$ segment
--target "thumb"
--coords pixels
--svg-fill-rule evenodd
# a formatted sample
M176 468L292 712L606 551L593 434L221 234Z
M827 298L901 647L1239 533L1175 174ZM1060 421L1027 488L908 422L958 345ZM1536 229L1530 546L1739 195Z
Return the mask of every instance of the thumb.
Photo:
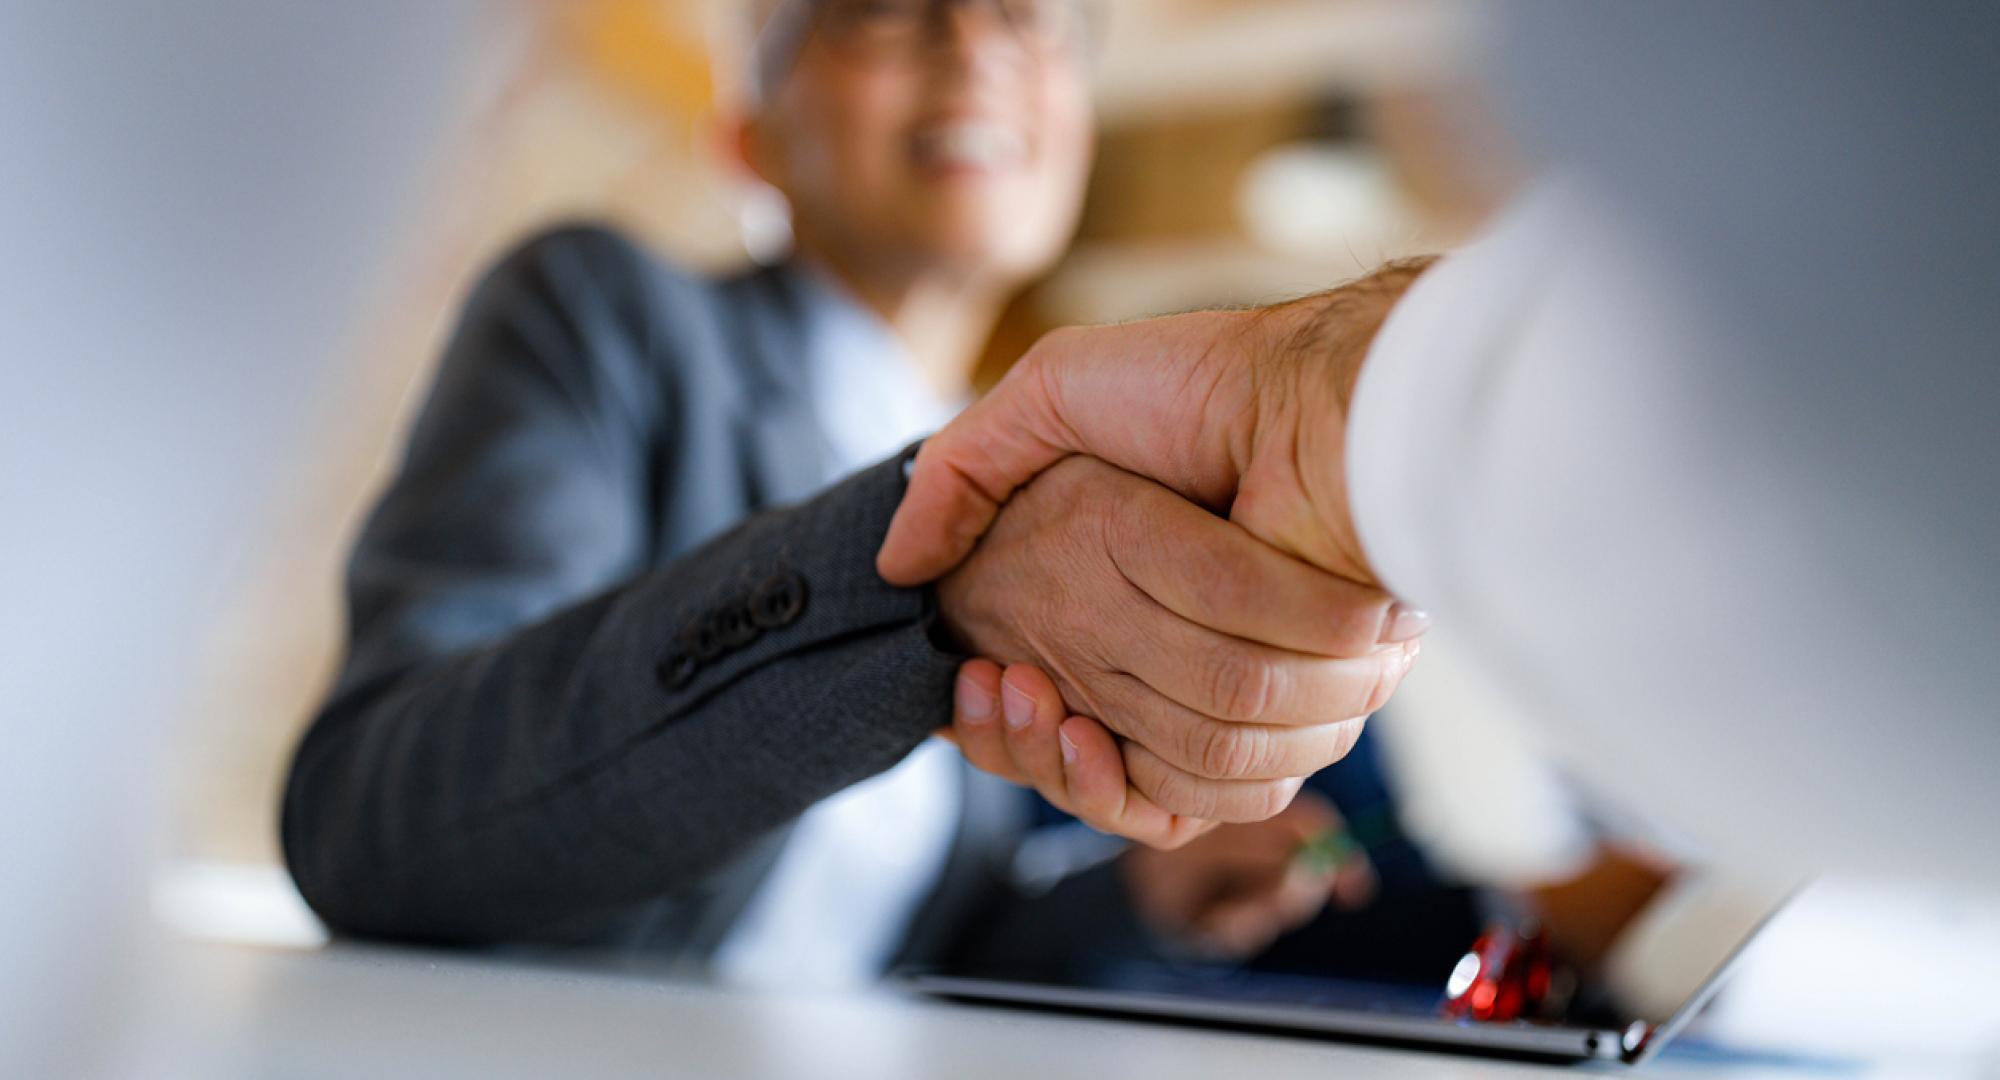
M1226 313L1198 313L1117 326L1061 329L1042 338L997 387L925 443L915 459L905 497L892 520L877 560L877 571L890 583L908 586L929 582L953 568L972 550L1013 492L1071 453L1085 453L1163 483L1185 496L1219 510L1234 494L1245 456L1248 386L1231 333L1243 328L1243 316Z
M1033 477L1082 447L1074 434L1063 429L1051 391L1046 337L992 390L924 443L914 460L905 496L893 517L877 560L878 573L891 584L913 586L933 580L962 562L990 526L1002 504Z

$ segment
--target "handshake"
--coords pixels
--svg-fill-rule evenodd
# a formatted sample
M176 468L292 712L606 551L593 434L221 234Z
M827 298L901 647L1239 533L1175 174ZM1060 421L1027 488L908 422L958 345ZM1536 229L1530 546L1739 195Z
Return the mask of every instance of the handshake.
M1382 592L1357 539L1347 506L1344 453L1347 407L1369 346L1390 309L1428 262L1403 262L1321 295L1262 310L1199 313L1114 326L1056 331L1028 352L996 389L923 445L877 561L883 577L900 585L935 584L942 626L974 655L958 675L951 738L976 767L1028 786L1089 825L1161 848L1179 847L1219 823L1261 821L1285 811L1307 776L1344 756L1411 666L1428 618Z

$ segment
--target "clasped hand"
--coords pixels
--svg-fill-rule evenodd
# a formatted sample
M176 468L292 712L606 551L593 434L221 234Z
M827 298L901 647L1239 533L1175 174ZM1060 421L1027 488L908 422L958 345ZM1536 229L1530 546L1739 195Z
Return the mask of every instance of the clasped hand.
M1019 492L969 559L938 583L939 606L949 630L983 660L967 664L960 676L954 732L968 759L991 773L1036 787L1057 806L1101 828L1160 846L1176 846L1215 821L1257 822L1286 808L1304 777L1347 754L1367 715L1388 699L1416 653L1415 641L1393 641L1392 600L1371 588L1309 566L1162 487L1092 458L1066 458ZM1005 680L995 661L1017 665Z
M1286 809L1305 777L1342 757L1412 664L1426 619L1379 589L1348 519L1341 453L1346 405L1369 340L1420 265L1402 265L1307 301L1259 311L1206 313L1049 335L991 393L925 445L877 565L891 582L935 582L942 622L977 659L961 670L950 736L977 767L1026 785L1091 825L1159 847L1177 847L1221 821L1262 821Z

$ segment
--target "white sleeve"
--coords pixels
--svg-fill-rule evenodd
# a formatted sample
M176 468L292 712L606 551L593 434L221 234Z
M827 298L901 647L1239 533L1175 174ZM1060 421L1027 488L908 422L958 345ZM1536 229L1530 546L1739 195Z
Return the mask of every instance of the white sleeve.
M1441 261L1415 283L1384 324L1364 367L1348 419L1347 478L1361 544L1391 591L1429 609L1546 725L1550 746L1583 782L1675 827L1702 849L1783 872L1831 867L2000 883L2000 785L1990 781L2000 750L2000 667L1986 655L2000 638L1995 612L1966 587L1991 575L1965 563L1971 548L1940 543L1940 522L1904 511L1895 487L1865 487L1825 451L1878 435L1856 424L1897 373L1891 365L1818 372L1798 362L1773 363L1705 313L1700 276L1674 264L1618 203L1573 177L1544 183L1480 240Z
M1416 281L1387 318L1363 368L1348 421L1349 489L1355 523L1376 571L1398 596L1424 607L1445 597L1442 527L1450 492L1463 481L1469 440L1490 380L1546 277L1560 231L1554 185L1536 189L1477 240L1440 261Z

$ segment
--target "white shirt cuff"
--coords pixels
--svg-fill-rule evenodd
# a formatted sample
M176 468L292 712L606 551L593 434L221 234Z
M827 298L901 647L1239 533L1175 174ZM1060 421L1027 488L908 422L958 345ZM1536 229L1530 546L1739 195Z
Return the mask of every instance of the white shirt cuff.
M1435 610L1451 606L1450 545L1457 534L1449 526L1469 464L1478 460L1483 404L1491 400L1490 387L1505 370L1508 345L1530 308L1553 260L1555 199L1551 183L1527 196L1475 241L1440 260L1417 280L1390 313L1365 359L1347 420L1346 459L1350 509L1365 555L1388 591L1410 603Z

